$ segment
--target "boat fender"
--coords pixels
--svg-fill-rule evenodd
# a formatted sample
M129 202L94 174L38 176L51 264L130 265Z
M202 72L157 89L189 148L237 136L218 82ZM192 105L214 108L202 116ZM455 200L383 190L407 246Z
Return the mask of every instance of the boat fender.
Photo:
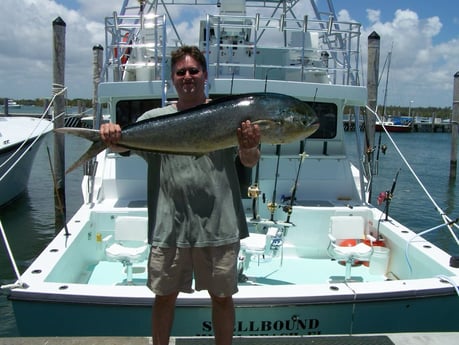
M455 255L454 255L450 257L450 267L457 268L459 268L459 256Z

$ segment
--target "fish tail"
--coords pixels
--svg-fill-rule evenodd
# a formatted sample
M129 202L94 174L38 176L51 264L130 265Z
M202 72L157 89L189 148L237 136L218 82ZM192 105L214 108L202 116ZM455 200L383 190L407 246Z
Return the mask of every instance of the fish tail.
M99 142L94 142L84 154L66 170L66 174L69 173L90 160L99 153L103 151L106 147L105 143L101 141L97 141Z
M67 128L67 127L55 129L55 131L59 133L70 134L75 135L88 140L93 141L93 143L85 153L75 162L66 170L66 174L74 170L88 161L93 157L104 150L108 146L100 139L100 134L98 130L94 130L81 128Z

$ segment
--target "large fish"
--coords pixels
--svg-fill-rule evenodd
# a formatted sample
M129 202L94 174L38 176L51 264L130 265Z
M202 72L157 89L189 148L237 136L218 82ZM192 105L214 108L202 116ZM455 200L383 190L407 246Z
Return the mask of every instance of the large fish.
M122 135L118 145L129 149L164 153L200 156L210 152L238 145L236 131L243 121L250 120L252 124L257 124L260 129L262 143L281 144L303 139L314 133L319 127L318 119L311 107L298 99L290 96L274 93L253 93L223 97L202 105L183 111L137 122L122 128ZM101 140L99 130L76 128L59 128L57 132L73 134L90 140L95 143L66 171L71 171L105 149L107 145Z

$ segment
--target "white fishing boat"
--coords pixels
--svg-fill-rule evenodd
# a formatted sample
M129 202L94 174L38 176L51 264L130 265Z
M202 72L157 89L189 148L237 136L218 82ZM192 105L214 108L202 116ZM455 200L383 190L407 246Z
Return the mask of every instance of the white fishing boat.
M5 116L0 118L0 206L5 204L11 201L25 191L33 164L40 143L47 133L51 131L53 126L51 121L30 117L15 117Z
M145 110L163 105L176 97L170 81L169 53L182 42L177 21L183 13L208 10L200 23L199 46L206 53L209 74L208 91L210 98L264 91L290 95L308 103L319 116L320 128L310 138L285 145L261 145L262 156L257 167L243 172L240 177L243 200L251 235L242 241L239 266L239 292L235 295L236 319L235 336L338 334L433 331L457 331L459 320L458 273L459 261L389 216L390 192L381 196L384 207L367 203L368 183L371 179L361 167L352 165L350 152L362 158L363 144L360 131L355 131L355 147L345 147L343 124L344 107L354 107L356 116L367 101L367 88L358 85L361 31L359 23L338 21L331 2L304 1L199 1L150 1L139 7L138 2L125 0L121 11L106 19L106 54L104 72L98 95L111 111L111 121L124 125L134 122ZM146 286L146 216L146 164L136 155L125 157L105 150L88 166L82 184L84 203L63 229L8 289L20 334L30 336L64 336L77 335L146 336L150 334L153 294ZM208 293L179 294L172 336L209 336L213 334ZM116 256L114 249L123 245L117 242L127 233L130 244L127 255ZM440 211L439 220L453 233L454 222Z

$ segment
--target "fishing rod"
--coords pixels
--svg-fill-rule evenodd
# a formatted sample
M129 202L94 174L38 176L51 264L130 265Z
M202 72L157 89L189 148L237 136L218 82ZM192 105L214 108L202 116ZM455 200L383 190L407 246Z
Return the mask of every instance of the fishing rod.
M307 155L304 151L304 141L305 140L301 141L301 152L299 155L300 157L299 164L297 172L295 181L293 186L292 193L290 200L290 204L284 207L284 211L287 212L287 216L286 223L290 223L290 219L293 209L293 205L295 201L299 177L303 161L307 156Z
M290 204L286 206L285 205L283 209L287 214L287 216L286 223L290 223L290 219L293 209L293 205L295 201L296 197L296 193L298 184L299 177L303 161L308 156L305 152L305 143L306 139L304 139L300 141L300 154L299 152L300 159L296 177L292 191L292 194L290 200ZM318 89L319 88L316 88L313 100L312 109L315 106Z
M260 164L258 159L256 166L255 178L255 182L248 187L248 192L247 192L249 197L252 198L252 219L250 220L257 220L259 219L257 203L258 202L258 198L261 193L258 182L259 180L259 172ZM232 75L230 87L230 95L232 95L234 82L234 72ZM260 149L260 144L259 147Z
M273 192L272 199L270 203L268 203L267 207L271 214L270 220L274 222L274 214L277 207L277 205L275 201L276 199L277 187L280 158L280 153L281 145L277 143L276 147L277 163L275 177Z
M257 203L258 202L258 198L261 193L258 182L259 180L259 169L260 167L259 160L256 165L255 176L255 180L253 184L248 187L248 196L253 199L252 200L252 211L253 215L252 220L257 220L259 219Z
M281 145L277 143L276 148L277 161L276 168L275 177L273 190L272 199L267 205L268 210L271 214L270 220L274 222L274 214L277 207L276 200L277 189L278 177L280 158ZM265 78L265 84L264 91L266 94L267 90L267 85L269 69L266 73Z
M385 192L386 196L385 194L385 218L386 222L388 220L389 210L390 203L392 199L396 184L401 168L399 168L393 180L391 190Z

